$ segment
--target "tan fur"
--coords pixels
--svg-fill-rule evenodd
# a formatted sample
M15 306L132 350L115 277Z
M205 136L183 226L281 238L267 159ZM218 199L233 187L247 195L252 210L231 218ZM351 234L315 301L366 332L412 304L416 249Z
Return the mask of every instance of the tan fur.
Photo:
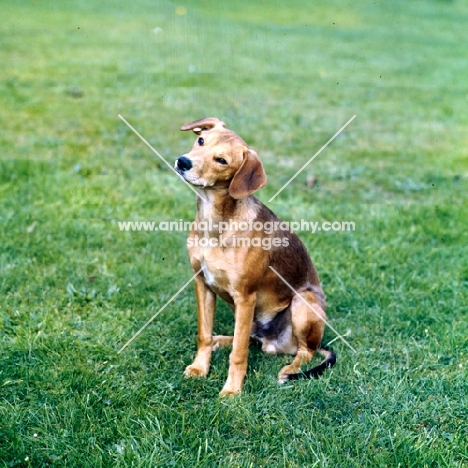
M269 235L262 231L246 231L232 230L222 233L226 245L202 247L194 244L195 238L220 239L218 230L200 230L196 228L191 231L187 242L191 265L195 271L205 269L196 279L196 293L198 305L198 348L194 362L185 369L185 376L206 376L209 370L212 350L232 344L228 377L220 394L225 395L240 393L247 370L248 346L251 337L260 341L266 353L287 353L295 355L293 362L281 370L278 377L280 382L287 380L289 374L298 372L302 364L311 360L318 349L324 332L325 302L317 273L304 246L297 235L289 231L277 231ZM235 133L225 128L225 123L215 118L208 118L185 124L180 130L193 130L198 136L190 152L176 161L176 167L181 176L198 188L204 200L198 200L197 223L211 219L215 223L222 221L280 221L275 215L251 194L266 185L266 176L261 162L256 153ZM235 317L234 337L213 336L216 295L226 301L234 311ZM269 250L253 246L235 246L238 237L261 240L278 237L288 239L288 246L273 247ZM308 305L291 291L269 266L279 272L305 300Z

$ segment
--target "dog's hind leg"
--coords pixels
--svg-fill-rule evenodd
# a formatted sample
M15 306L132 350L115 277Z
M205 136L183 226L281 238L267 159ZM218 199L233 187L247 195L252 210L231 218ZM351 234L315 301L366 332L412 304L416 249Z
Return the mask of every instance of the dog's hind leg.
M289 375L298 373L302 365L312 360L316 351L320 348L320 344L323 336L325 326L326 314L314 293L310 291L304 291L299 298L296 294L291 303L291 318L293 335L297 341L297 353L292 363L282 368L278 376L279 383L283 383L290 379Z
M234 337L233 336L215 335L212 340L212 350L215 351L220 348L223 347L227 347L232 346L233 341Z

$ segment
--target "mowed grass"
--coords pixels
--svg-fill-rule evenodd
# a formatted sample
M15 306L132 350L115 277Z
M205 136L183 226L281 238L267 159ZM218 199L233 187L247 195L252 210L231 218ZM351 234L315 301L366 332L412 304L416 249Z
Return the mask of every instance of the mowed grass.
M467 209L468 151L467 44L468 5L461 1L286 1L116 2L5 1L2 6L0 100L0 465L7 467L160 467L171 466L192 467L377 467L468 467L467 304L468 300ZM356 232L301 233L321 276L328 303L329 320L357 350L356 354L338 339L331 344L338 356L337 365L319 380L277 385L277 371L292 358L267 356L252 347L244 393L231 399L217 397L227 375L229 349L216 352L208 379L187 381L182 374L196 348L196 300L190 286L120 355L116 352L191 276L183 232L120 232L117 221L194 219L195 197L118 117L119 112L170 162L190 148L194 137L177 131L184 122L210 115L220 117L258 152L267 170L270 184L257 195L285 220L355 221ZM353 114L357 119L271 203L266 202ZM233 317L226 305L218 303L216 333L232 333ZM337 338L331 330L326 330L325 343ZM311 189L305 181L312 176L318 181Z

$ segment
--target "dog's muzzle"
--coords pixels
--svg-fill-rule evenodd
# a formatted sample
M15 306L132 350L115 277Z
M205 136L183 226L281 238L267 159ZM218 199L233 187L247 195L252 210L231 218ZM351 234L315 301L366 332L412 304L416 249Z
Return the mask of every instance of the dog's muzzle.
M176 163L177 167L180 171L187 171L191 169L193 165L191 160L185 156L181 156L181 157L177 159Z

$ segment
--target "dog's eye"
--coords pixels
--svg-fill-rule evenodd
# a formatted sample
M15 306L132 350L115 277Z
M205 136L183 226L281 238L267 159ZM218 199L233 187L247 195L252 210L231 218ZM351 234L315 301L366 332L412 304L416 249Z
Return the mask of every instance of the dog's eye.
M201 136L197 141L200 146L203 146L204 144L204 140Z
M228 164L226 160L222 158L215 158L216 162L217 162L223 165L227 165Z

